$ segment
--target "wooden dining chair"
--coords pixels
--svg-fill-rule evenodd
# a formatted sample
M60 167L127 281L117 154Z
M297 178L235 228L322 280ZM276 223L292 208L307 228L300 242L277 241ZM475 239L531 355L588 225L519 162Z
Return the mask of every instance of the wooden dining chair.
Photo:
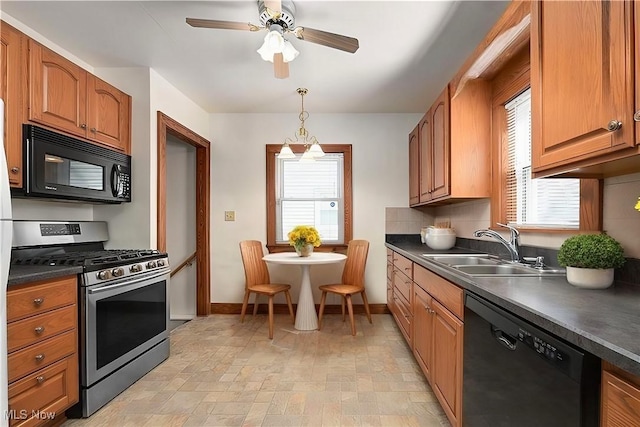
M366 262L368 254L369 244L368 240L351 240L348 245L347 256L342 276L341 283L337 284L322 285L318 287L322 292L321 301L319 311L318 330L321 330L322 319L327 293L331 292L342 296L342 300L341 305L342 309L343 323L345 320L345 301L348 309L351 326L352 335L356 336L356 331L353 313L352 299L352 295L357 294L361 294L365 310L369 323L372 323L371 315L366 295L364 279Z
M240 241L240 249L245 272L245 291L241 314L241 324L244 320L245 314L250 294L255 293L253 316L257 313L259 295L264 295L268 296L268 309L269 339L273 338L274 321L273 314L273 298L277 293L284 292L292 320L295 324L295 318L292 305L290 293L290 285L286 284L277 284L271 283L268 268L263 258L264 255L261 241L252 240Z

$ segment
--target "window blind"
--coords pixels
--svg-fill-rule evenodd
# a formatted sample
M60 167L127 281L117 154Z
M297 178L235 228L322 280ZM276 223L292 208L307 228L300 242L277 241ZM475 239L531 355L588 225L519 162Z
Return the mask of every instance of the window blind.
M276 169L277 182L276 195L276 243L283 243L288 242L287 233L297 225L313 225L318 231L323 243L344 243L344 226L343 222L344 214L343 175L343 153L328 153L312 162L299 162L300 154L294 159L278 159Z
M531 101L530 88L505 105L507 116L507 136L508 140L507 151L506 190L506 207L507 223L518 226L528 226L546 228L579 228L580 198L580 179L532 179L531 174Z

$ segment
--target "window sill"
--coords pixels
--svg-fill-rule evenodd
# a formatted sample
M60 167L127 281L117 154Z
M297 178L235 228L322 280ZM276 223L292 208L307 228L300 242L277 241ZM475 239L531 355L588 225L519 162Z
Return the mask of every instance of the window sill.
M314 248L314 252L327 252L346 253L347 249L347 245L342 244L342 245L327 244L327 245L322 244L321 246ZM294 248L287 244L280 244L276 245L267 245L268 253L294 252Z

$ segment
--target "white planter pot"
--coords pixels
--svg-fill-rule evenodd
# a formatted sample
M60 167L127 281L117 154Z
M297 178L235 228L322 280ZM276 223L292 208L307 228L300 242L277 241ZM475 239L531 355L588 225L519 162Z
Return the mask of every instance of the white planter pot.
M609 287L612 285L614 278L614 269L593 269L570 267L566 266L567 277L567 281L571 284L577 287L591 289L604 289Z

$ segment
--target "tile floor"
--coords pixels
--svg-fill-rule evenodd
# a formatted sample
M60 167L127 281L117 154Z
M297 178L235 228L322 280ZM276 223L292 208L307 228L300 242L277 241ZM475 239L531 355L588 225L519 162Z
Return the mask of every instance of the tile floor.
M274 340L268 340L267 315L249 316L242 325L238 315L214 315L206 318L197 318L174 329L171 334L171 357L165 361L88 419L67 421L63 427L98 426L324 426L449 426L448 422L406 344L391 315L373 315L373 326L362 316L357 316L357 336L351 336L348 320L343 324L340 315L326 315L322 331L296 331L286 315L276 315Z

